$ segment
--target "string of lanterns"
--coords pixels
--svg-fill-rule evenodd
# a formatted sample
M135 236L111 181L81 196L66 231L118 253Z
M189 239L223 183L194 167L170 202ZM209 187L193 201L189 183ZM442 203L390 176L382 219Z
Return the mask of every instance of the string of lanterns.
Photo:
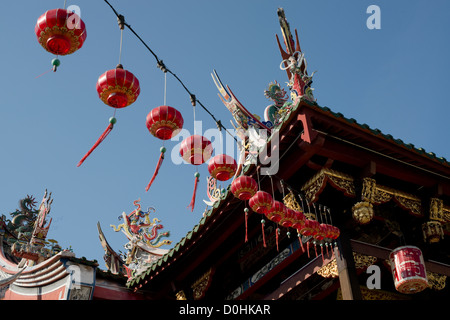
M301 250L305 252L302 238L306 239L308 257L310 257L310 243L314 245L316 257L318 256L317 245L321 250L322 259L324 259L324 246L328 256L328 247L336 246L336 240L340 234L340 229L332 225L330 210L320 205L318 214L314 203L314 215L307 202L308 212L305 212L305 206L297 210L288 207L269 193L260 189L259 184L251 177L242 174L236 177L238 167L236 161L228 155L220 154L212 158L213 149L211 141L200 135L195 134L182 141L179 152L183 159L188 163L197 166L209 161L208 170L212 178L221 181L226 181L234 177L230 190L235 197L245 202L245 242L248 241L247 227L250 208L254 212L262 215L261 223L264 248L266 245L264 228L265 222L264 217L277 224L276 234L276 244L278 248L279 227L297 229ZM128 107L136 101L140 93L139 80L133 73L123 68L121 62L123 29L126 25L156 58L158 67L166 74L168 72L174 76L189 94L194 110L194 125L195 123L195 106L197 101L214 120L220 130L227 129L214 116L186 87L182 81L172 72L163 63L125 21L123 16L118 14L114 8L105 0L117 16L121 32L119 62L116 67L103 73L97 80L96 87L99 98L103 103L114 109L114 114L109 120L108 126L77 165L79 167L110 133L117 121L115 117L117 109ZM60 64L59 56L70 55L81 49L86 40L87 35L85 23L76 13L66 10L64 4L64 9L56 9L48 10L38 18L35 27L35 34L40 45L47 51L56 56L51 62L53 71L56 72ZM389 256L396 289L404 293L411 293L423 291L428 285L424 261L420 249L412 246L405 246L393 250ZM151 110L146 117L146 126L151 134L164 142L176 136L183 127L184 121L181 113L176 109L167 105L164 98L164 104ZM153 175L145 190L149 190L155 179L163 162L166 149L164 145L160 148L160 155ZM199 180L199 172L194 172L195 181L193 194L189 207L194 210L196 194ZM326 220L330 216L330 223Z
M310 243L314 245L316 256L319 256L316 247L320 245L322 257L324 259L324 254L323 250L325 246L328 255L328 247L337 246L336 240L340 234L339 228L325 221L315 220L323 216L329 215L331 220L331 215L329 209L319 205L322 210L314 215L311 215L310 209L305 215L305 209L297 210L287 207L283 202L276 200L266 191L259 190L258 183L250 176L242 175L234 179L231 185L230 190L235 197L244 201L249 200L248 203L253 212L261 214L266 218L278 225L276 232L277 248L278 244L279 227L296 229L299 236L299 241L303 252L305 252L302 238L306 239L308 257L310 257L309 251ZM245 241L248 242L247 231L247 222L249 210L246 206L244 210L245 218ZM266 247L264 228L265 221L263 217L261 220L263 240L263 246Z

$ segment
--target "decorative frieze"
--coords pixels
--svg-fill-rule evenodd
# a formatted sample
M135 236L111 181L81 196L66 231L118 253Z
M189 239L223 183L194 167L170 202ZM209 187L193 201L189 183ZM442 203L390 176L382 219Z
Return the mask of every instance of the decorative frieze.
M308 202L312 203L316 201L318 196L323 190L328 182L335 188L343 192L347 196L355 197L354 179L350 175L326 168L324 168L315 175L302 187L302 191L304 192Z

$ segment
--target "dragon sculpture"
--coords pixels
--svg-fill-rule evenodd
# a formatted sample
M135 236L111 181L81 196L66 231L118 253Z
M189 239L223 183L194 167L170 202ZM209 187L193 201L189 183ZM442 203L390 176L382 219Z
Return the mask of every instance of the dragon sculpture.
M297 30L295 30L295 42L284 13L284 9L278 8L277 13L286 49L283 49L277 34L276 39L282 58L280 69L286 71L289 81L287 84L290 91L290 97L292 101L288 101L287 93L276 81L269 84L269 86L264 92L265 96L274 102L274 103L266 107L264 113L264 121L262 121L258 115L250 113L237 98L228 85L224 85L214 69L211 75L214 82L219 92L219 97L223 103L232 115L234 122L231 123L241 141L238 142L238 147L240 151L239 162L235 176L239 176L242 172L242 168L247 164L254 163L257 156L273 133L283 122L288 116L292 110L292 106L297 104L300 99L316 102L313 95L313 88L311 87L313 74L309 75L307 71L307 63L299 44Z
M290 30L289 24L286 19L283 8L279 8L277 12L286 50L285 51L282 47L277 34L276 37L277 43L283 60L280 65L280 69L286 70L289 81L288 85L291 91L291 98L295 103L297 99L304 98L310 101L314 101L313 88L311 88L312 78L315 72L309 76L307 72L307 63L303 53L300 48L297 30L295 29L296 42L294 42L293 36Z
M137 208L128 214L124 212L117 218L124 222L116 226L117 225L110 225L115 232L122 231L129 241L123 246L127 250L127 254L117 254L108 243L99 223L98 228L100 241L105 252L104 258L106 266L110 272L131 277L133 273L149 265L161 257L167 250L159 249L162 245L170 245L171 241L167 239L162 240L163 237L170 237L170 231L160 232L163 227L158 218L150 219L150 213L155 212L155 208L149 207L147 211L143 211L140 203L140 199L133 201L133 205Z
M30 265L41 262L62 250L55 240L50 239L46 239L51 224L52 218L47 224L47 216L50 212L53 200L46 190L38 209L36 209L37 202L33 196L28 195L19 201L19 209L9 215L13 218L9 220L3 215L0 220L0 224L11 255L16 258L21 259L20 264L21 266L26 263Z

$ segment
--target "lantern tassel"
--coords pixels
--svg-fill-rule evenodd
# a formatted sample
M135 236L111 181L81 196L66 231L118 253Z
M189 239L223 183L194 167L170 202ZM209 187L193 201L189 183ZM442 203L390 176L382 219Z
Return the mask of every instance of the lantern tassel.
M322 260L324 264L324 257L323 246L321 243L320 248L321 246L321 250Z
M276 243L277 251L279 251L279 228L277 228L276 231Z
M316 258L318 256L316 243L314 243L314 247Z
M248 242L248 208L246 208L244 209L245 217L245 242Z
M199 178L199 176L198 171L195 175L195 180L194 189L191 201L188 207L188 208L190 207L191 208L191 212L193 212L195 204L195 201L197 189Z
M310 247L310 243L311 242L307 241L307 248L308 258L310 258L310 249L309 251Z
M150 181L145 190L148 191L155 179L158 174L160 168L164 159L164 154L165 150L161 150L161 153L156 167L153 175Z
M98 146L108 135L112 130L114 126L114 125L110 120L110 123L106 129L91 148L84 156L79 162L77 165L77 167L81 166L86 159Z
M262 220L261 225L262 229L263 245L264 249L266 246L265 236L264 227L264 223Z
M305 248L304 248L301 235L298 236L300 237L298 237L301 248L303 253L305 252Z

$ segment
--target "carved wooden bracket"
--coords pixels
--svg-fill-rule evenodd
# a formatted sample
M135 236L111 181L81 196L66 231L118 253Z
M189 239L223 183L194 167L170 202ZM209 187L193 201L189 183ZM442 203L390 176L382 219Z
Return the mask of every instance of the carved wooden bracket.
M344 192L346 196L354 197L355 195L354 179L349 175L326 168L324 168L314 176L307 182L306 182L302 188L303 193L304 192L308 202L311 203L316 202L319 195L323 190L328 182L335 188L340 191Z
M193 294L194 300L199 300L203 298L211 283L212 279L213 272L213 268L211 268L205 273L197 280L195 282L191 287L193 291Z
M388 202L388 201L393 200L403 208L408 211L413 215L420 217L424 216L423 215L421 200L420 198L414 195L388 187L377 185L375 180L371 178L364 178L363 181L362 196L362 200L370 203L376 205Z

